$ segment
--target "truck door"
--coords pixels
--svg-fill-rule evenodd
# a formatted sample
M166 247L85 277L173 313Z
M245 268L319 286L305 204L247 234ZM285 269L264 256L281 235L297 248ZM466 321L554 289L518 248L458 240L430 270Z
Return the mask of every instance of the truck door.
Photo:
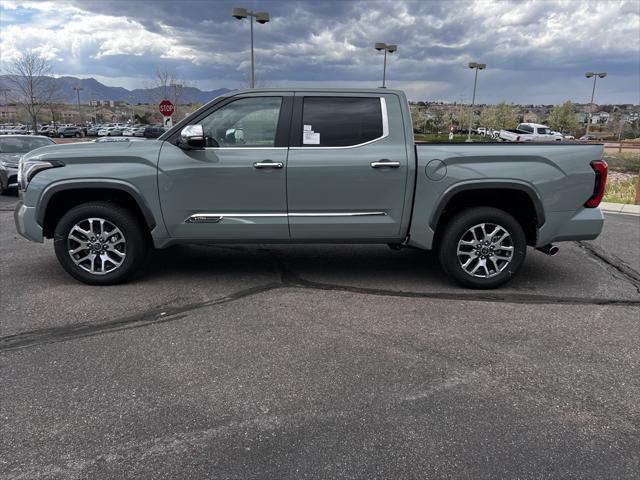
M279 92L275 95L232 97L194 119L193 123L202 125L207 147L200 149L183 149L168 141L163 144L159 158L158 185L163 216L167 229L172 237L186 239L204 239L214 241L289 241L286 199L286 173L288 133L293 95Z
M398 241L402 234L400 230L403 215L408 172L408 156L399 98L393 94L296 93L295 97L291 134L291 143L287 167L287 186L290 233L293 241Z

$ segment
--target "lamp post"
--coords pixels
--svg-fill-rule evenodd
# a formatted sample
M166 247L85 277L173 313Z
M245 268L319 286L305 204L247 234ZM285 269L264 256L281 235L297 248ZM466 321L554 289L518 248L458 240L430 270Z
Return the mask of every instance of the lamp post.
M84 90L83 89L83 87L73 87L77 94L77 98L78 112L80 124L81 126L83 122L82 120L82 116L80 104L80 91Z
M469 68L475 70L474 83L473 93L472 100L469 125L467 142L471 142L471 131L473 120L473 107L475 103L476 87L477 85L478 71L486 68L486 64L483 64L475 62L470 62L468 65Z
M389 45L381 42L379 43L375 43L374 48L378 51L384 51L384 56L383 77L382 88L386 88L386 73L387 53L392 53L397 51L397 45Z
M254 48L253 19L255 18L257 23L264 24L270 21L270 17L268 12L252 12L244 8L233 8L232 15L235 18L239 20L249 17L250 21L251 49L251 76L250 87L255 89L255 71Z
M91 102L93 105L93 123L96 124L97 124L97 115L96 108L97 102L96 97L97 99L97 95L95 92L91 92L90 95L92 100Z
M588 137L591 122L592 118L592 114L594 98L596 83L597 78L604 78L607 76L607 72L588 72L584 74L587 79L593 77L593 86L590 104L589 109L589 116L587 122L587 126L585 136Z

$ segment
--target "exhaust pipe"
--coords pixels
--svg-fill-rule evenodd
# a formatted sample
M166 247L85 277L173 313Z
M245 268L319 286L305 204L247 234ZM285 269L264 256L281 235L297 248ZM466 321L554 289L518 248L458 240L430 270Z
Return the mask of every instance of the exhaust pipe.
M559 252L559 248L558 247L551 244L549 244L544 246L537 248L537 250L550 256L554 256Z

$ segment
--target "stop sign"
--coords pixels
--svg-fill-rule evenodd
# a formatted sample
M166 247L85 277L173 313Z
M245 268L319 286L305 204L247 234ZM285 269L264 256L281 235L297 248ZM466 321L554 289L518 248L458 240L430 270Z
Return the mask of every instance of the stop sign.
M171 116L174 112L175 108L171 101L165 99L160 102L159 106L159 110L162 115L166 117L167 117Z

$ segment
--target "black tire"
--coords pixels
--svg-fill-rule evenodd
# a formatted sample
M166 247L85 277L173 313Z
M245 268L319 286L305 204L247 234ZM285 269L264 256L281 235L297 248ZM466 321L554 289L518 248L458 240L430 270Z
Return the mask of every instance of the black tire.
M59 138L64 138L64 134L59 134Z
M446 274L463 286L476 289L489 289L498 287L508 281L515 276L523 264L526 254L526 237L521 225L513 216L502 210L490 207L477 207L463 211L452 218L445 226L443 233L438 242L438 257L441 265ZM500 271L491 267L491 273L485 268L485 273L493 275L486 278L473 275L464 269L458 255L458 244L472 227L483 223L487 224L498 225L504 229L510 236L510 244L513 248L510 262ZM468 260L471 256L461 257Z
M109 202L90 202L75 207L70 210L61 218L56 227L54 237L54 249L59 262L70 275L81 282L91 285L110 285L124 282L140 269L145 260L147 249L147 244L140 220L129 210L117 204ZM119 229L126 240L126 255L121 265L106 273L99 274L86 271L74 262L69 253L68 236L72 228L77 224L88 218L103 218Z
M81 134L80 133L76 133L75 136L76 138L80 138L81 136Z

